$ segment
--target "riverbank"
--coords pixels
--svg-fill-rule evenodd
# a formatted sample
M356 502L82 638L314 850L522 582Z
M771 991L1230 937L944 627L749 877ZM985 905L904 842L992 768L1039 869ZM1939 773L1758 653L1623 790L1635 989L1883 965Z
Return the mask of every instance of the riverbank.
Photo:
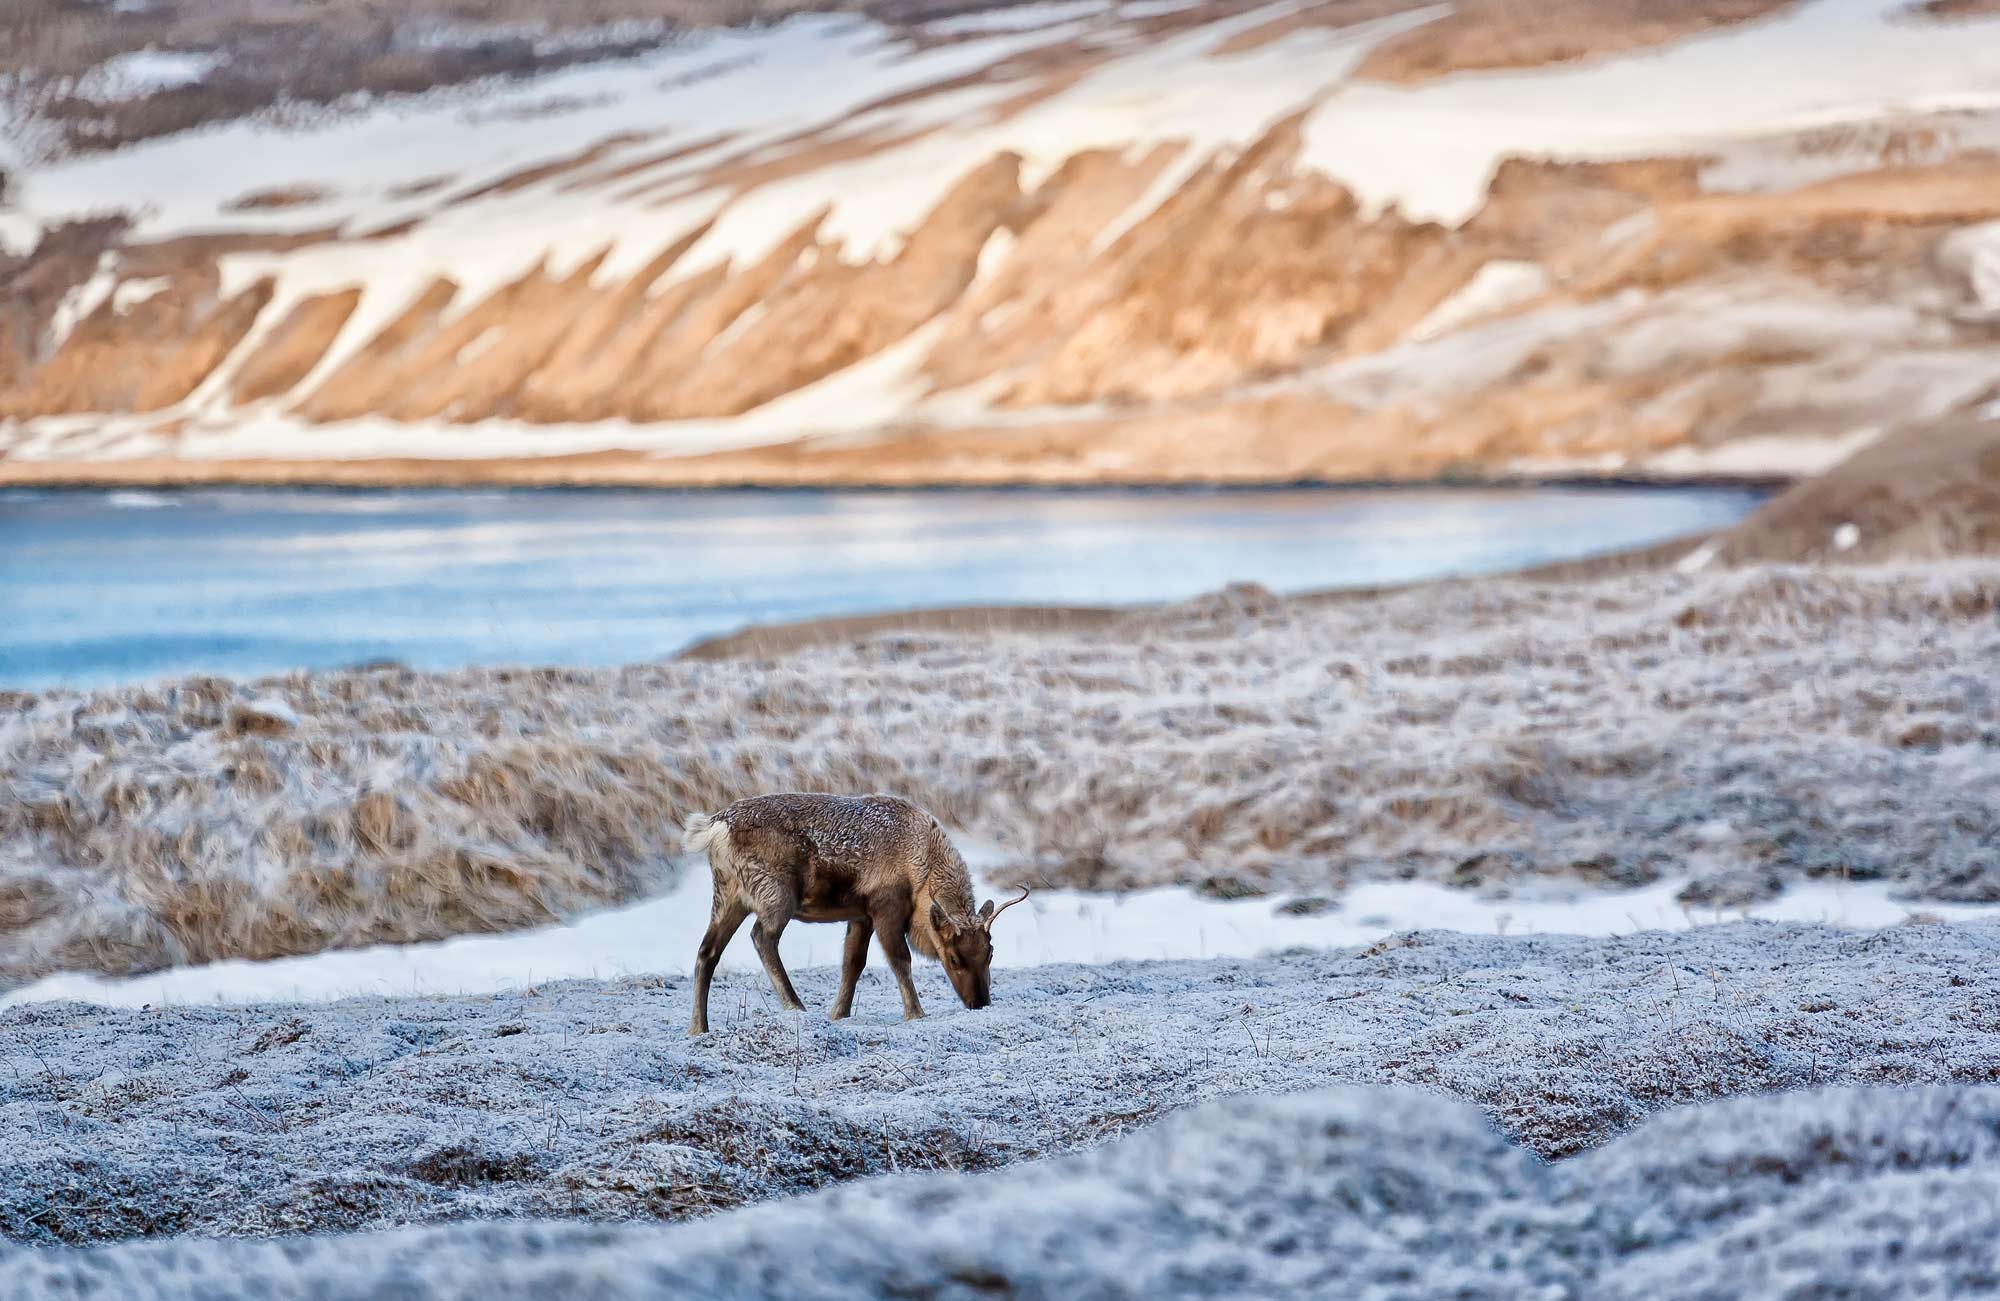
M588 455L449 459L379 458L345 459L266 459L139 458L67 461L0 458L0 488L76 489L303 488L398 490L466 488L658 489L668 491L870 492L1039 491L1201 491L1378 490L1444 488L1739 488L1772 491L1814 471L1789 465L1648 471L1642 466L1612 468L1596 474L1571 465L1541 473L1530 470L1329 478L1261 473L1230 474L1224 466L1170 475L1123 474L1081 466L1028 474L950 474L918 462L891 475L768 476L751 473L717 475L691 459L608 452Z
M1740 523L1656 542L1524 566L1505 576L1538 581L1588 581L1683 567L1689 570L1756 563L1907 561L2000 553L2000 416L1964 416L1895 431L1821 473L1793 481L1746 479L1733 486L1774 492L1774 497ZM683 658L774 657L855 637L940 632L981 635L1094 630L1105 626L1120 612L1111 608L960 607L904 611L760 625L701 640L682 651ZM1359 585L1293 594L1303 603L1350 601L1407 589L1414 584ZM1554 481L1584 487L1589 481Z

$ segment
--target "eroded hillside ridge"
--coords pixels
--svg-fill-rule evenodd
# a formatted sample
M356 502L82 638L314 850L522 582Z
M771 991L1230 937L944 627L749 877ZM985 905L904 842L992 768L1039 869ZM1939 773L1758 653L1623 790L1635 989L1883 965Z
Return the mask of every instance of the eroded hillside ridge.
M681 817L765 790L895 791L1020 858L996 880L1100 890L1189 883L1219 893L1335 894L1351 880L1420 878L1491 891L1684 880L1686 899L1717 907L1764 899L1805 878L1889 881L1909 900L2000 900L2000 733L1990 666L2000 659L2000 567L1988 558L1822 571L1785 566L1652 572L1577 584L1488 578L1383 594L1285 600L1253 588L1035 635L917 632L857 637L775 659L680 660L611 670L317 671L246 684L207 677L92 692L10 693L0 727L0 979L66 970L117 972L534 926L652 891L671 872Z
M285 135L254 115L162 135L19 165L0 215L8 329L0 332L1 476L184 477L815 482L1367 478L1521 471L1780 472L1828 464L1877 433L1990 400L1992 331L2000 311L2000 42L1966 41L1963 23L1917 22L1882 0L1578 6L1564 42L1520 30L1518 6L1330 0L1326 3L1035 4L937 17L885 7L684 36L665 49L372 110L365 104Z

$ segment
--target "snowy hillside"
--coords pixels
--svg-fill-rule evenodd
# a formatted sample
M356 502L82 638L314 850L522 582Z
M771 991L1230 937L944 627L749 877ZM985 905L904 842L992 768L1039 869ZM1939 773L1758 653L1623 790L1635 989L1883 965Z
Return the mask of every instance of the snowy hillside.
M1820 467L1887 428L1989 400L1991 322L2000 309L2000 24L1873 0L1557 4L1523 30L1518 5L1068 0L987 8L742 6L751 26L693 26L673 5L600 1L602 24L577 31L440 26L417 4L399 26L352 35L329 7L310 67L245 24L103 16L88 40L19 45L0 165L0 479L131 478L875 481L1365 477L1529 470L1770 473ZM252 54L290 70L283 85L256 83Z

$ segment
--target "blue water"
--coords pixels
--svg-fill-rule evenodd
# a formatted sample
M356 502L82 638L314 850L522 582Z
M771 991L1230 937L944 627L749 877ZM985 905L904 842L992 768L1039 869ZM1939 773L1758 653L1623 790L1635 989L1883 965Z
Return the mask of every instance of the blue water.
M1129 603L1185 597L1245 579L1284 591L1478 572L1623 548L1736 521L1760 500L1752 490L1609 488L1213 492L351 492L267 490L0 492L0 685L92 685L206 671L239 676L392 659L423 668L506 663L603 665L660 657L698 638L755 623L894 608L984 603Z

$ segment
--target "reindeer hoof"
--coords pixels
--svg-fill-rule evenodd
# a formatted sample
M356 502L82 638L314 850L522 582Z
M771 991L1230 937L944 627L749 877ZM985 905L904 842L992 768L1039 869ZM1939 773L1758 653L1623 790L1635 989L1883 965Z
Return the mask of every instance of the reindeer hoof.
M693 1037L697 1037L708 1033L708 1027L705 1025L692 1025L687 1032L688 1036Z
M925 1014L921 1009L905 1011L903 1018L905 1022L924 1018Z

